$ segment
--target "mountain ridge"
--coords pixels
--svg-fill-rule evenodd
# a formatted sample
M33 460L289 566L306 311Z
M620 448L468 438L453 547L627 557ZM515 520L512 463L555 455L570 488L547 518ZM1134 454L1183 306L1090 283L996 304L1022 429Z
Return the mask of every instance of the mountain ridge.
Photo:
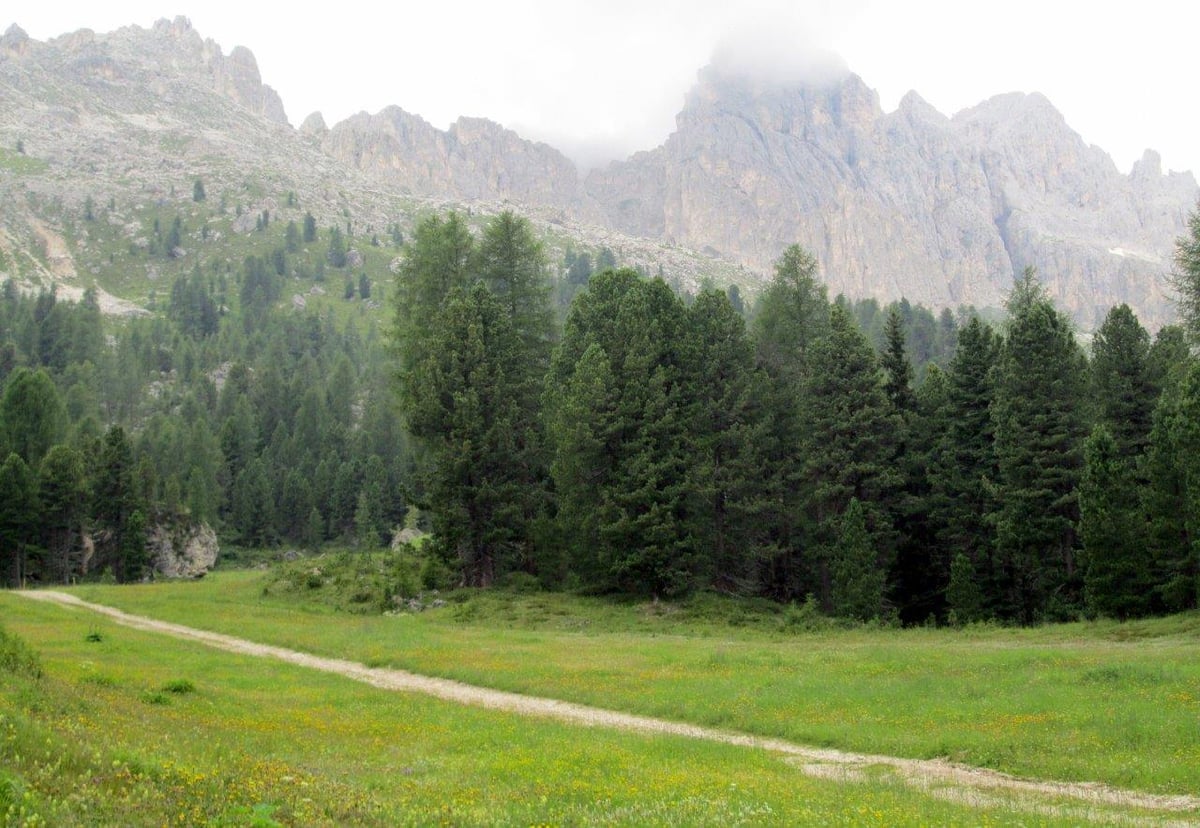
M57 189L47 181L10 182L63 195L70 170L90 170L98 183L126 181L135 170L142 189L162 197L182 174L215 175L231 187L250 170L269 180L285 181L318 207L324 224L352 211L366 226L382 227L402 212L408 221L423 210L457 204L486 211L516 206L549 227L594 243L618 243L646 262L661 254L693 288L702 276L753 288L788 244L801 243L816 254L829 289L857 298L908 299L936 307L1001 305L1016 272L1036 266L1052 296L1084 329L1096 326L1109 306L1126 301L1154 329L1173 318L1167 279L1174 243L1200 193L1192 173L1163 173L1159 157L1151 150L1124 176L1103 150L1085 144L1044 95L1008 92L946 117L912 91L890 112L882 111L877 93L849 70L830 74L818 83L766 80L713 64L700 70L671 133L660 145L586 172L549 144L531 141L489 119L461 117L443 131L397 106L354 115L329 127L318 112L292 128L278 94L263 82L252 51L238 45L227 55L183 18L98 35L85 29L40 43L14 25L0 38L1 132L10 146L24 135L59 177ZM133 157L136 149L156 142L158 164Z

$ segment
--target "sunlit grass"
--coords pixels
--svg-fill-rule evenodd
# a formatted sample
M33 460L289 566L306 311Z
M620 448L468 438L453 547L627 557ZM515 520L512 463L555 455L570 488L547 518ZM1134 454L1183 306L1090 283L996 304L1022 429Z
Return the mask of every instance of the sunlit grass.
M0 825L404 825L408 824L803 825L1029 824L1031 817L1002 798L976 807L945 802L906 787L885 773L868 769L860 780L834 781L811 778L783 759L765 752L672 737L648 737L527 719L373 688L341 678L122 628L89 614L0 594L4 624L40 654L45 676L0 670ZM1035 812L1038 824L1076 824L1109 813L1073 804L1060 812ZM184 694L161 690L184 681L193 689Z
M1108 622L1033 629L905 630L838 630L793 634L767 628L713 624L655 604L617 606L596 600L544 594L478 596L417 615L351 616L325 607L262 594L261 574L230 572L213 574L202 583L78 588L79 596L157 617L306 651L457 679L486 686L784 738L807 744L919 758L941 757L1030 777L1085 781L1155 792L1194 793L1200 785L1200 615L1121 625Z

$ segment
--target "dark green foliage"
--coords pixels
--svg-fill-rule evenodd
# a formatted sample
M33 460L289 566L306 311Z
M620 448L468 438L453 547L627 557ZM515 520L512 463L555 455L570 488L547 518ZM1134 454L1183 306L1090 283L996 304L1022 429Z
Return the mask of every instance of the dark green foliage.
M1145 468L1147 481L1146 500L1159 595L1165 608L1172 611L1194 608L1200 605L1200 453L1200 364L1190 360L1182 377L1166 389L1155 411Z
M342 268L346 266L347 260L347 249L345 239L340 228L335 225L330 228L329 233L329 244L326 259L329 265L335 268Z
M1097 425L1084 445L1085 467L1079 490L1080 512L1080 533L1085 554L1084 584L1086 605L1091 612L1121 619L1143 615L1149 610L1149 591L1152 561L1148 549L1138 489L1130 462L1123 455L1120 446L1104 425Z
M928 412L933 421L929 431L940 436L932 442L927 463L929 486L925 507L934 543L931 566L942 579L949 577L949 568L960 554L968 558L974 578L979 580L986 607L994 608L999 596L992 565L995 529L987 517L995 511L995 487L999 476L994 439L995 431L991 408L995 392L994 369L999 356L1000 339L976 316L960 332L958 349L948 370L945 407L941 412ZM959 611L960 621L975 620L963 617ZM952 595L946 597L953 609Z
M95 479L93 513L98 529L106 534L104 559L112 559L117 579L122 582L138 580L143 576L146 521L141 509L141 501L135 483L133 451L125 432L121 426L113 425L105 435Z
M881 365L884 375L884 391L895 412L905 419L915 408L915 396L912 388L913 370L906 353L904 325L898 310L894 308L888 313L885 325L885 345L881 358Z
M833 614L840 617L868 620L878 618L882 610L885 575L879 564L878 557L871 535L867 528L863 507L858 498L852 498L840 520L840 530L831 555L830 598Z
M882 570L892 565L896 540L889 507L902 479L892 462L899 419L893 412L884 391L874 352L845 309L835 304L830 311L830 335L812 344L802 403L805 462L803 469L807 512L814 525L812 538L817 557L817 592L824 605L832 611L831 575L839 564L836 559L843 515L852 500L858 500Z
M818 266L814 257L799 245L793 245L786 250L776 265L774 278L763 292L756 307L754 318L754 328L759 360L771 374L790 386L798 387L807 372L806 359L810 345L829 332L829 307L824 286L818 280Z
M392 343L399 361L399 389L402 400L411 395L410 380L413 371L429 357L429 340L433 334L429 324L453 289L465 289L470 285L474 242L465 224L457 214L451 213L444 219L436 215L420 223L415 230L397 277L394 298L395 323L392 332Z
M198 203L206 200L206 191L203 183L201 179L197 178L194 182L193 189L193 201Z
M3 429L3 445L20 456L31 467L36 467L51 447L65 437L67 425L66 411L55 384L44 370L19 367L12 373L5 387L3 397L0 401L0 425Z
M1082 468L1083 414L1086 366L1067 321L1049 302L1031 269L1015 285L1009 306L1012 321L997 364L995 396L992 404L998 468L998 501L996 511L996 568L1002 587L1000 614L1026 622L1045 617L1065 616L1080 608L1080 572L1076 562L1078 507L1076 490Z
M220 317L217 303L213 296L208 282L202 275L198 265L189 276L179 276L173 285L168 307L168 316L177 323L184 333L196 337L206 337L217 333Z
M45 557L40 563L39 572L47 581L66 582L72 574L80 569L83 550L82 543L83 526L88 512L89 496L84 458L77 450L65 445L56 445L46 455L39 468L38 490L40 506L41 547L45 550Z
M303 221L303 228L302 237L305 244L311 243L316 240L317 228L315 217L310 213L306 211Z
M975 565L966 553L958 553L950 563L948 584L946 592L946 602L952 618L956 623L969 623L980 620L986 617L984 593L979 583L979 578Z
M721 291L703 291L688 311L689 335L694 341L690 355L694 366L689 384L703 393L696 394L691 439L694 444L690 486L692 501L689 510L698 551L708 562L703 569L705 579L732 591L749 592L757 589L760 565L766 554L767 532L762 519L773 493L762 450L770 428L764 399L766 376L755 367L753 347L740 314Z
M685 309L662 281L647 282L630 270L598 273L574 304L547 385L548 426L555 447L554 474L560 501L560 517L576 571L594 588L676 595L691 588L697 563L695 539L690 536L687 510L693 400L685 383L689 362Z
M478 283L469 293L454 290L431 321L432 331L425 360L414 368L409 381L408 421L413 434L428 443L433 463L427 484L428 498L434 509L434 534L444 556L459 567L467 584L486 587L518 560L527 530L521 505L527 495L519 471L516 437L522 427L515 388L520 378L520 345L504 307L484 285Z
M1150 337L1127 304L1122 304L1109 312L1093 339L1091 369L1092 393L1098 421L1106 426L1121 458L1130 462L1144 452L1150 434L1152 413L1159 391L1151 381L1149 369Z
M38 496L38 479L36 474L17 453L10 453L0 469L0 586L19 586L25 576L28 548L36 543L39 525L38 518L41 508Z

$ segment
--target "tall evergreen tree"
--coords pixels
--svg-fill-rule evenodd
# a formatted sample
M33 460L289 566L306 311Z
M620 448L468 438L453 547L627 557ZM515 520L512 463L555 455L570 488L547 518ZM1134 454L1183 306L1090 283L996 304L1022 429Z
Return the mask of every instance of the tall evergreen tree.
M41 508L41 530L45 555L40 573L45 580L65 583L82 569L82 542L83 526L86 519L88 492L83 459L78 451L62 444L53 447L43 459L39 471L38 491Z
M1122 619L1143 615L1148 611L1152 561L1147 546L1138 488L1130 461L1123 457L1119 445L1104 425L1097 425L1084 445L1085 466L1080 487L1080 530L1085 556L1084 584L1086 605L1093 612Z
M690 350L695 366L689 379L695 401L695 419L691 431L695 448L689 488L693 501L694 534L699 549L707 552L709 570L705 580L715 580L726 588L745 592L757 587L758 571L766 535L762 521L771 489L760 450L768 428L763 396L764 375L755 369L753 343L749 340L742 317L722 291L703 291L688 311L689 336L695 341Z
M763 292L757 304L754 316L754 329L759 359L772 373L794 387L799 385L806 373L805 362L810 345L828 333L830 311L825 288L818 278L818 263L810 253L798 244L787 248L775 266L774 277Z
M1169 384L1155 410L1149 448L1146 457L1146 507L1155 562L1155 579L1162 606L1171 612L1200 607L1200 363L1190 360L1179 382Z
M893 561L896 540L888 506L897 491L900 477L892 462L897 419L884 392L879 367L873 350L844 307L834 304L830 316L830 335L814 343L802 406L805 441L805 477L808 511L816 523L814 539L818 556L818 587L827 609L833 610L830 577L839 564L830 557L837 553L843 515L853 499L858 500L877 555L876 565L886 573Z
M3 429L4 443L10 451L14 451L31 467L37 467L51 447L65 438L68 423L64 404L53 381L44 370L19 367L11 374L0 402L0 425Z
M993 613L1000 598L992 563L995 529L988 518L995 510L995 487L998 481L994 423L991 412L994 395L994 370L999 356L1000 340L978 317L973 317L960 331L958 347L947 374L945 425L940 438L932 448L928 464L930 488L926 501L935 542L935 569L947 573L960 554L968 559L971 567L959 566L960 575L969 572L978 578L985 609ZM955 609L960 621L975 620L974 610L966 618L961 607ZM955 603L947 596L952 609Z
M522 562L529 533L522 502L530 495L520 474L514 473L515 437L521 427L515 387L521 375L521 347L505 309L486 287L479 283L467 293L456 289L431 321L432 334L424 361L415 367L409 383L409 422L413 434L428 443L432 461L426 485L427 501L433 513L435 544L449 562L458 566L467 585L487 586Z
M1156 390L1149 375L1150 337L1128 305L1122 304L1110 310L1093 340L1090 370L1093 398L1099 422L1106 426L1121 458L1129 462L1143 453L1149 438L1153 409L1157 400Z
M996 390L992 408L995 423L998 470L998 505L995 512L997 561L1005 588L1003 614L1024 622L1067 615L1080 608L1081 574L1076 563L1078 510L1077 489L1082 467L1083 413L1086 365L1067 320L1051 304L1030 268L1016 284L1009 301L1010 324L997 367Z
M17 453L10 453L0 469L0 586L21 586L26 573L29 547L36 542L38 519L41 509L38 494L38 479L36 474Z

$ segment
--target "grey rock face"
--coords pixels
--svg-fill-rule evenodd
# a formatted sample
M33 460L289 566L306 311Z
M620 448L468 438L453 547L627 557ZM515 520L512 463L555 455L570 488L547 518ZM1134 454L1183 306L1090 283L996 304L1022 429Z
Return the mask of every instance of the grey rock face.
M215 532L206 523L192 526L177 526L157 525L152 528L147 541L152 568L157 576L172 578L195 578L204 576L216 563L219 553L219 545Z
M332 127L321 146L333 157L373 176L417 195L488 201L510 200L524 204L565 208L575 205L578 199L578 174L571 161L548 145L527 141L515 133L485 119L461 118L443 132L419 117L392 106L375 115L360 113Z
M1158 326L1172 317L1165 282L1174 243L1199 192L1191 174L1163 175L1152 152L1125 177L1102 150L1086 146L1042 95L1003 95L949 119L910 92L894 113L883 114L874 93L852 74L821 87L777 87L707 69L677 119L677 129L660 148L592 173L584 186L610 223L627 233L664 238L691 247L708 248L764 272L786 246L797 241L816 253L832 291L887 300L903 296L934 306L999 306L1018 271L1035 265L1058 303L1084 327L1093 327L1113 303L1129 302L1149 325Z

